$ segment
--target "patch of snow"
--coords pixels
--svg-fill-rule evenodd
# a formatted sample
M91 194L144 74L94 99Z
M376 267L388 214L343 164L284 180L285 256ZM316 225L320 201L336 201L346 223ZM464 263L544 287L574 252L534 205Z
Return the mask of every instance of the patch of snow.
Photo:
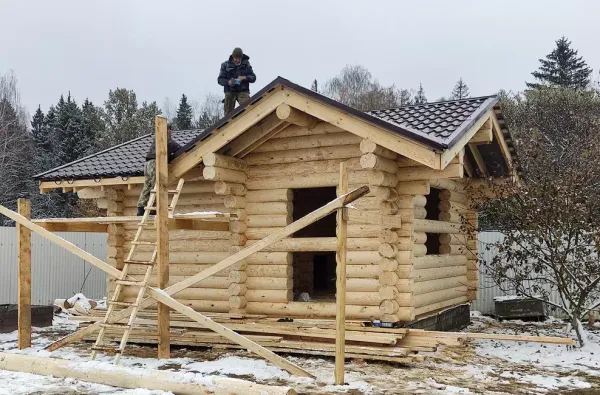
M290 379L290 374L270 364L263 360L235 357L232 356L219 359L214 361L199 362L191 363L181 367L188 371L193 371L201 373L219 373L225 375L252 375L258 380L281 379Z
M505 378L512 378L519 382L532 384L536 386L549 389L570 388L577 388L582 389L591 388L591 384L576 377L562 377L530 374L522 375L518 373L505 371L499 376Z

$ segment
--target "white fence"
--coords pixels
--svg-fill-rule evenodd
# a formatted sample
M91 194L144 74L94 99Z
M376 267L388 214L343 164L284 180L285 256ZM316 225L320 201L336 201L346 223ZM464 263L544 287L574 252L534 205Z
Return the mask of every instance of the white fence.
M492 314L494 311L494 297L499 296L507 295L496 286L490 277L485 275L485 262L491 262L495 254L493 250L488 251L486 248L488 245L502 241L504 238L503 234L499 232L480 232L479 237L478 250L481 257L484 262L480 262L479 285L477 300L472 303L471 310L479 311L485 314ZM560 304L560 298L557 291L550 292L550 300ZM564 313L549 307L551 314L558 317L563 317ZM508 293L509 296L515 293Z
M81 292L90 298L101 298L105 296L106 288L106 275L100 270L55 244L32 232L32 305L51 305L56 298L69 298L75 293ZM0 227L0 304L13 304L17 302L17 254L16 231L14 227ZM59 232L58 235L73 243L102 260L106 260L107 242L107 235L102 233L73 233Z

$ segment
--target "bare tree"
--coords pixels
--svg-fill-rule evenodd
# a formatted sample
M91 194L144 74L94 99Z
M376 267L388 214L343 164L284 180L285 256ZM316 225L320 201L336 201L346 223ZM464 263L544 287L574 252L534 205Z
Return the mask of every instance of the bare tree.
M329 80L325 83L324 94L332 98L337 101L359 110L364 111L387 108L396 107L400 106L400 91L393 85L386 87L381 85L364 66L356 65L347 65L342 70L339 75Z
M502 290L542 300L567 314L576 332L581 346L586 343L580 322L586 314L600 307L600 261L598 253L600 246L600 201L598 197L600 189L600 99L594 93L573 91L567 89L542 88L503 99L504 110L520 160L517 165L522 169L521 181L509 180L502 183L490 183L491 194L475 189L476 208L483 209L485 220L505 235L504 240L487 247L496 251L494 258L484 268ZM560 302L549 301L550 292L558 292Z
M203 104L199 107L196 114L195 123L197 128L202 129L207 128L211 126L224 116L224 110L221 97L222 96L210 93L205 96Z

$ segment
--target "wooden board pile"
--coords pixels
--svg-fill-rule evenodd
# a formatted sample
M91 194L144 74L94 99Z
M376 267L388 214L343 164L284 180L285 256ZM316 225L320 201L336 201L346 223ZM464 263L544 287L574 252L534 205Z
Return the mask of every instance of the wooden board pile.
M572 339L549 337L500 335L475 333L451 332L439 332L402 328L388 328L366 327L362 321L346 321L346 358L386 361L402 363L423 361L427 357L419 352L435 352L440 345L459 346L468 338L543 342L559 344L574 344ZM275 352L281 353L335 356L335 320L298 319L288 322L257 315L241 315L213 313L207 315L212 319L247 337L251 340ZM237 349L241 347L179 314L171 312L171 343L178 345ZM156 312L147 311L139 314L130 341L134 343L153 344L157 343ZM104 311L93 311L88 317L71 317L80 322L80 326L86 326L90 322L101 320L104 315ZM107 339L120 340L120 332L107 330ZM91 337L85 340L95 340Z

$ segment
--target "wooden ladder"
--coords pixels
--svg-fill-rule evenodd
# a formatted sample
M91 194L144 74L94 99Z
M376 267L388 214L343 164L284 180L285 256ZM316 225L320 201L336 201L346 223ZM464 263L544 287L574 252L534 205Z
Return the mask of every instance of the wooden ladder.
M122 280L117 279L115 289L111 299L108 303L107 312L102 322L98 337L92 349L91 360L95 359L98 351L103 351L114 352L116 356L114 363L118 364L123 353L133 328L133 325L138 312L139 306L142 301L147 289L151 274L156 264L156 260L158 251L157 242L144 241L140 241L141 236L146 229L154 229L155 225L147 222L151 212L158 210L155 206L156 198L156 189L152 189L150 196L133 241L128 255L124 262L124 266L122 272ZM120 306L124 308L132 307L132 311L126 324L110 323L110 319L116 306ZM117 329L123 331L123 335L118 347L114 348L103 343L104 338L107 329ZM179 197L183 188L184 180L181 177L175 190L169 190L169 195L173 195L168 210L169 217L173 216ZM153 253L149 261L134 260L133 258L136 252L136 247L141 245L150 245L154 246ZM130 265L145 265L146 270L142 281L135 281L127 280ZM136 300L132 303L118 301L122 291L125 287L137 287L138 289Z

